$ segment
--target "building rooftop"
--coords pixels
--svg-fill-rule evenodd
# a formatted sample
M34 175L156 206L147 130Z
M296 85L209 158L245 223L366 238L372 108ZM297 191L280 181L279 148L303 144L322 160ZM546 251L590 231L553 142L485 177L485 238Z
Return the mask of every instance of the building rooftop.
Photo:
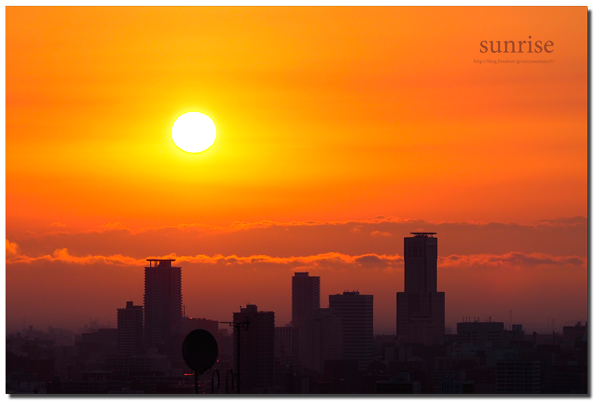
M175 261L175 259L161 259L151 258L146 260L150 263L150 267L158 267L156 266L163 267L171 267L171 263Z

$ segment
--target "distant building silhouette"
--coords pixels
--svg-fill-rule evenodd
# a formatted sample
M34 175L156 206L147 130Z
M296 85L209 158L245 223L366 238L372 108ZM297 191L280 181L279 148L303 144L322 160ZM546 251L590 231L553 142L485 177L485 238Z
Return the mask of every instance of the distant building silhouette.
M156 347L163 353L169 351L169 346L172 342L171 338L176 331L180 331L182 319L182 294L181 267L172 267L171 263L175 260L167 259L148 259L150 266L145 268L144 295L144 326L145 344L147 348Z
M143 354L143 306L134 306L132 301L128 301L125 308L121 308L117 309L118 338L118 354L122 357L130 357Z
M205 330L209 332L217 339L219 335L219 321L204 318L200 318L184 317L182 321L181 329L184 335L186 335L192 331L199 329Z
M539 394L541 386L540 377L540 361L535 360L510 359L506 360L499 360L496 364L496 394Z
M405 237L404 242L404 260L405 264L404 285L404 292L397 292L397 313L396 334L406 343L418 343L428 345L438 344L444 338L445 330L445 292L437 292L437 261L438 253L437 238L433 237L434 233L411 233L414 237Z
M504 336L504 346L507 347L515 343L520 342L525 342L525 332L522 324L512 324L512 330L504 330L503 334Z
M343 333L342 318L335 315L333 310L329 308L315 309L311 312L311 316L304 319L299 329L299 357L300 363L304 368L321 373L324 373L324 360L338 360L343 359Z
M292 279L292 325L297 327L303 319L311 315L312 310L320 308L320 276L309 276L309 272L296 272Z
M82 333L80 342L75 345L79 346L78 351L89 354L94 353L98 354L100 358L104 358L116 356L118 355L118 328L99 328L96 332Z
M472 344L477 347L485 347L488 343L493 348L500 348L504 346L505 337L504 326L504 322L462 322L457 324L457 333L456 340L459 344L468 343Z
M469 394L474 393L474 381L456 381L451 373L447 373L444 377L441 383L440 388L440 394Z
M275 327L274 331L275 337L275 358L283 365L297 365L298 349L298 338L297 329L289 325L282 327Z
M236 366L238 342L240 350L241 393L261 393L273 384L274 359L275 315L273 311L263 312L258 310L256 305L249 304L244 308L240 308L240 313L233 313L233 323L247 323L247 325L234 329L233 358L233 365Z
M580 341L584 339L585 336L587 340L587 321L584 326L578 321L575 326L563 326L563 335L565 340L573 342L576 341Z
M342 335L343 359L348 360L357 360L359 369L364 370L373 358L373 295L362 295L357 291L353 291L329 296L329 306L336 316L340 317L342 321Z
M395 376L392 376L390 380L386 381L376 381L376 394L417 394L421 392L420 383L411 381L410 372L402 372Z

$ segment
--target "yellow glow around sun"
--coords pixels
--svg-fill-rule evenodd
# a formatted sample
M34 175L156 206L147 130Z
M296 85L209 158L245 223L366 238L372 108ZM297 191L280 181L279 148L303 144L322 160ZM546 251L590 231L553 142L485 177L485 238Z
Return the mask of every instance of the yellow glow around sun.
M184 151L192 153L197 153L205 150L212 146L216 138L216 127L211 118L204 114L197 112L189 112L178 117L175 121L172 127L172 138L175 145Z

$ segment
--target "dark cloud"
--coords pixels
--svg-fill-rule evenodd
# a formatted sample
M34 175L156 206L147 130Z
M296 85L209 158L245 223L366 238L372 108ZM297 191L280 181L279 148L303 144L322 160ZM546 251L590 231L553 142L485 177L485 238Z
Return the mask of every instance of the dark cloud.
M365 255L355 259L355 261L361 264L371 266L376 266L374 265L380 266L385 265L385 262L377 256L375 255Z
M128 229L119 224L110 224L102 229L75 233L54 231L39 235L7 235L10 242L18 244L21 254L32 256L50 255L57 249L67 248L71 254L78 256L119 255L141 258L146 256L167 255L174 252L187 256L204 255L244 256L263 255L274 257L309 256L329 252L337 252L353 256L370 254L385 255L403 255L403 238L416 230L437 231L439 256L460 255L491 254L500 255L509 252L520 252L528 254L539 252L555 256L572 256L587 257L587 221L582 217L539 222L535 224L500 223L436 222L379 217L363 221L317 221L284 223L271 221L264 221L252 223L238 222L226 227L220 227L197 224L187 224L135 230Z

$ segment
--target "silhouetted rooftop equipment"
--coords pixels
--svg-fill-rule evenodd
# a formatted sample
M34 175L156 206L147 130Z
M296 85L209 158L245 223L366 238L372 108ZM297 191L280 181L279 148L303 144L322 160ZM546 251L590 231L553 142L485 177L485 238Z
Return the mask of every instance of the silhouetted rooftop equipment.
M431 236L438 234L435 232L411 232L410 234L414 235L416 237L433 237Z
M150 258L152 259L147 259L148 262L150 262L150 267L171 267L171 263L176 260L174 259L160 259Z

